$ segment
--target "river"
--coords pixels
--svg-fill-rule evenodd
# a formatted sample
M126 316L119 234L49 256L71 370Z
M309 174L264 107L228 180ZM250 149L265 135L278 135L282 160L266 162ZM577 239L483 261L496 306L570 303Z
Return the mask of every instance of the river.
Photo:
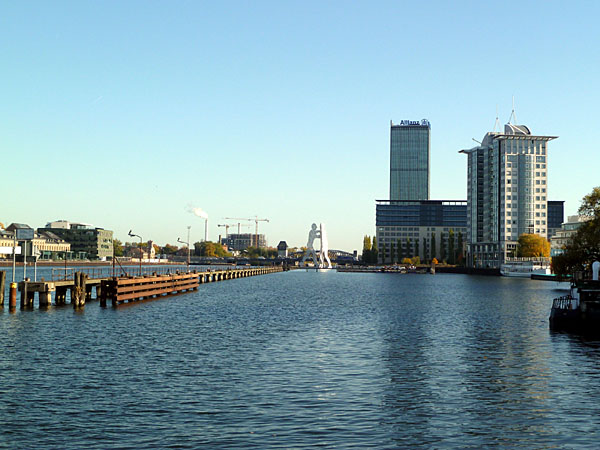
M201 285L197 292L111 309L90 301L82 311L67 307L9 313L7 303L0 314L0 448L148 448L266 449L271 448L367 448L382 449L416 447L439 448L592 448L598 446L600 418L600 342L548 330L548 319L552 298L563 294L553 283L521 279L445 274L438 275L338 273L299 270Z

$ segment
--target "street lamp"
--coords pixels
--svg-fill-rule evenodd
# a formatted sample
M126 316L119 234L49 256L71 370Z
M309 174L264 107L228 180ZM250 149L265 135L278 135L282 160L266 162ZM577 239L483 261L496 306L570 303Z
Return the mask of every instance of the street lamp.
M132 229L131 231L130 229L128 235L131 237L138 237L140 240L140 244L139 251L140 249L139 264L139 273L141 277L142 275L142 257L143 253L142 246L142 237L138 235L132 233Z
M188 271L189 273L190 261L190 232L191 226L188 226L187 229L188 229L187 242L183 241L179 238L177 238L177 242L182 243L187 245L188 252L187 261Z

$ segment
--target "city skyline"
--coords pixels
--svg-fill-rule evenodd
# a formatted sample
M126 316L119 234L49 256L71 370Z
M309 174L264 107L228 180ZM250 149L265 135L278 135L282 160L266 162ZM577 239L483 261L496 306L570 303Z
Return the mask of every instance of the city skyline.
M4 170L0 182L3 195L0 223L22 222L36 228L58 219L89 223L115 232L115 238L126 241L128 229L160 244L175 244L191 224L191 242L204 238L204 219L190 212L190 204L208 214L208 239L216 242L224 217L268 218L258 226L273 247L282 239L292 246L306 245L306 228L314 222L327 224L331 249L361 250L363 234L375 235L375 199L386 198L389 191L389 121L428 119L432 124L431 143L430 198L467 199L467 163L457 151L473 146L471 139L493 129L497 106L501 124L508 122L514 95L518 123L526 123L536 134L556 136L548 169L549 200L565 200L565 217L576 213L581 198L598 184L599 154L594 147L599 63L586 49L600 37L594 22L600 6L584 2L515 4L501 9L474 2L451 4L431 1L430 6L385 2L369 5L259 2L255 4L216 5L135 1L124 3L34 2L4 5L1 32L4 61L0 131ZM538 63L518 64L510 56L529 56Z

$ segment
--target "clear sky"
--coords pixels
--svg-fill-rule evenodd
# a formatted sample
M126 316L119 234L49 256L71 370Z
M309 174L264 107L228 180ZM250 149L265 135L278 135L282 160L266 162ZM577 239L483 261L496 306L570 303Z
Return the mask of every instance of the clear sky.
M216 240L224 217L254 217L270 219L259 226L272 246L285 239L292 246L305 245L311 222L326 223L331 249L361 249L363 235L375 233L375 199L389 198L389 121L429 119L432 125L431 198L466 199L466 156L457 153L493 129L497 106L502 125L508 121L514 94L518 122L529 126L533 133L560 136L549 144L549 198L566 201L565 214L575 214L581 198L600 183L600 153L597 140L599 91L600 2L401 2L241 1L219 2L183 1L45 1L3 2L0 14L0 76L1 222L25 222L36 228L57 219L89 223L115 231L115 237L126 241L128 229L162 245L185 237L190 224L192 242L204 237L204 221L189 212L190 207L202 208L209 215L209 239Z

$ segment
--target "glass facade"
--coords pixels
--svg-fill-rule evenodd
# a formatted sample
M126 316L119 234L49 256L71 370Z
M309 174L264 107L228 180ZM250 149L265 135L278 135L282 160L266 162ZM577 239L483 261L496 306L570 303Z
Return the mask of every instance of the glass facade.
M412 122L408 125L402 124L405 120L399 125L391 124L390 141L390 200L429 200L430 134L430 123L423 119L421 122Z

